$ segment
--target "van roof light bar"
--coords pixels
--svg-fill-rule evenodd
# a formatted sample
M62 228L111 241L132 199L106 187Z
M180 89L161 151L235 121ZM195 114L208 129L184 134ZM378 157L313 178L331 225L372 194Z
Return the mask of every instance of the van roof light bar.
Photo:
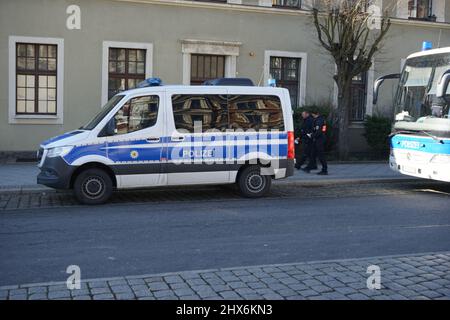
M137 84L136 88L142 88L156 86L162 86L163 84L162 80L159 78L154 77L156 78L148 78Z

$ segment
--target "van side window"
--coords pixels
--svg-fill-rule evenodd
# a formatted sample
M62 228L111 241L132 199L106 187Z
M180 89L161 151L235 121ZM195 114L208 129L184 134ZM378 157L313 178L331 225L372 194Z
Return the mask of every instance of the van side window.
M175 128L180 131L194 132L194 122L201 122L202 126L202 132L212 129L215 129L221 131L225 131L228 127L227 97L223 95L173 95L172 98L173 113L174 113Z
M116 135L125 134L144 129L155 125L157 120L159 101L159 96L144 96L130 99L116 114L115 116Z
M228 95L228 105L231 129L241 129L245 130L252 129L257 131L262 129L265 130L275 130L284 131L284 124L280 98L276 96L242 95Z

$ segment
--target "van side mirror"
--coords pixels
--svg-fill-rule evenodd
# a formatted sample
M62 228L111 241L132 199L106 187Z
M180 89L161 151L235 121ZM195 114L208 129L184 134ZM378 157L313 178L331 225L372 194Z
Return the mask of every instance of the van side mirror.
M437 98L441 98L446 96L447 91L450 81L450 69L443 74L440 80L437 85L436 92L436 96Z
M395 73L397 74L390 74L382 76L376 79L374 83L373 96L373 104L375 105L377 104L378 96L379 89L384 80L393 79L399 79L400 77L400 73Z
M99 135L99 137L110 136L112 136L116 134L116 126L115 117L112 117L105 126L102 130Z

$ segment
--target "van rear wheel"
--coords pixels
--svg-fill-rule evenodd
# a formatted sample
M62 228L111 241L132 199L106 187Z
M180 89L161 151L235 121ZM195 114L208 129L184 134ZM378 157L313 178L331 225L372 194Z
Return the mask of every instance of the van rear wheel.
M105 203L110 197L112 193L113 189L113 183L111 178L108 173L103 170L95 168L91 168L84 171L79 174L76 178L74 184L74 194L78 201L84 204L92 205Z
M239 188L241 195L251 198L256 198L264 196L270 189L272 180L270 175L261 175L261 167L255 165L244 168L240 173L238 177L237 184Z

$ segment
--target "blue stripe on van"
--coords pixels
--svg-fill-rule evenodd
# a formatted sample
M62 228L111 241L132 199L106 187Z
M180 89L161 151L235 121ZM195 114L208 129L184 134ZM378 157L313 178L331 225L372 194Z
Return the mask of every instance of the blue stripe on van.
M44 147L45 146L51 143L64 139L69 137L80 133L84 131L76 130L74 131L68 132L64 134L57 136L51 138L46 140L41 143Z
M184 142L202 142L209 143L212 141L231 142L246 141L245 146L237 146L237 145L217 147L213 145L207 146L202 146L200 150L213 150L212 158L222 158L229 157L231 152L235 159L243 157L250 152L263 152L274 157L283 157L287 156L287 133L274 133L262 134L256 133L248 135L236 135L232 136L228 135L211 136L207 138L186 136ZM165 157L161 154L162 146L151 147L151 144L144 139L132 140L74 147L70 153L63 158L70 164L81 157L91 155L97 155L110 158L113 162L150 161L160 161L161 157ZM193 159L191 157L187 158L183 156L183 151L199 151L200 147L189 146L183 147L177 147L176 145L180 141L171 141L171 137L161 137L159 144L164 143L168 143L167 152L167 160L183 159ZM286 143L272 144L269 142L274 139L284 140ZM172 155L174 148L180 148L178 154L172 159ZM270 141L265 145L261 145L258 139ZM199 158L195 156L193 158Z
M104 144L99 144L74 147L66 156L64 156L65 161L70 164L72 163L79 158L84 156L97 155L105 157L107 157L106 146L105 142Z

